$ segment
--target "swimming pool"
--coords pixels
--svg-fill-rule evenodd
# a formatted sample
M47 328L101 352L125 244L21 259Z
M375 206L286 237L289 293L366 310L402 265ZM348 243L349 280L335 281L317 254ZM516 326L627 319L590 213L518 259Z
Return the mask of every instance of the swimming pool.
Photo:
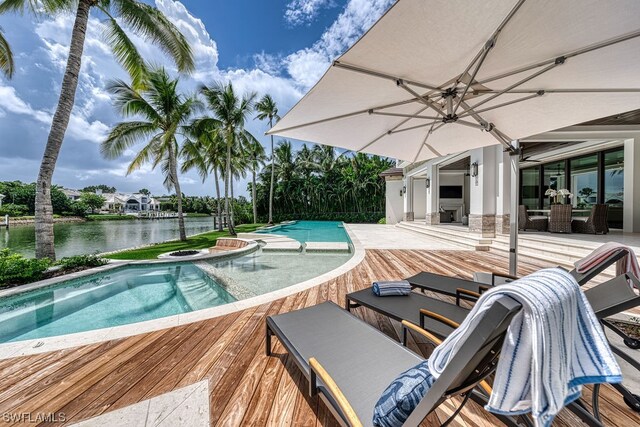
M0 299L0 342L26 340L116 326L160 318L233 302L237 300L211 277L191 263L130 266L62 283L53 286Z
M342 222L338 221L295 221L291 223L282 224L256 231L258 233L274 234L286 236L302 243L311 242L340 242L351 243L350 239L346 231Z
M264 253L260 251L251 254L221 261L206 260L165 264L130 265L85 277L66 281L40 289L0 298L0 343L42 338L136 323L223 305L284 288L326 273L338 267L351 258L352 254L298 253Z

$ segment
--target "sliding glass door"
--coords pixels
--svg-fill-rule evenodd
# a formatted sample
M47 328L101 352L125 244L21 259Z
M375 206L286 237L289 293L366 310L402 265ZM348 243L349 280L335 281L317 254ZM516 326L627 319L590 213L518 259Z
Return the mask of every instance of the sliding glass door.
M539 168L528 168L521 170L522 187L521 196L522 204L526 206L529 209L538 209L540 193L540 175Z
M604 184L604 203L609 204L608 217L609 228L622 228L623 224L623 207L624 203L623 199L624 189L624 150L604 152L604 174L603 178Z
M598 154L590 155L570 160L571 182L572 204L575 209L589 209L594 205L598 203Z

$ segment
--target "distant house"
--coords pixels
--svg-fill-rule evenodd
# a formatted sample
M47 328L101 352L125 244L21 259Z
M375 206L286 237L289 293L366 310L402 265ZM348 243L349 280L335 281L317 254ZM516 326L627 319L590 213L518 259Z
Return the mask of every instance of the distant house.
M105 198L105 202L100 212L134 214L149 212L160 212L160 201L152 196L140 193L104 193L100 190L96 190L96 194L103 196ZM63 191L70 200L78 200L83 192L77 190L64 188Z

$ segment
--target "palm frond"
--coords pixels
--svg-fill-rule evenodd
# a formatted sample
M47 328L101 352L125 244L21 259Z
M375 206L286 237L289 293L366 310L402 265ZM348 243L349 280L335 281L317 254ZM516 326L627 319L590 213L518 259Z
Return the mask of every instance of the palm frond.
M115 58L130 76L132 79L132 86L135 88L144 88L143 84L147 76L148 72L147 65L134 44L114 18L109 18L105 25L104 36L107 43L111 48Z
M192 51L184 36L170 20L156 8L136 0L113 0L112 4L117 16L134 32L157 46L164 52L173 59L176 64L179 71L184 72L190 72L194 70L195 66Z
M105 141L101 143L100 149L103 156L109 159L114 159L119 157L129 148L152 135L157 131L157 127L153 123L141 121L132 121L117 124L110 132Z
M49 14L72 11L76 6L77 2L76 0L4 0L0 2L0 14L7 12L22 13L26 11L34 15Z
M0 70L5 74L8 79L12 78L14 71L14 63L12 51L8 42L5 38L3 34L2 28L0 26Z
M122 80L115 80L108 83L106 90L114 96L113 100L115 105L125 117L140 115L145 117L150 121L159 122L161 118L156 110L144 98L139 92Z

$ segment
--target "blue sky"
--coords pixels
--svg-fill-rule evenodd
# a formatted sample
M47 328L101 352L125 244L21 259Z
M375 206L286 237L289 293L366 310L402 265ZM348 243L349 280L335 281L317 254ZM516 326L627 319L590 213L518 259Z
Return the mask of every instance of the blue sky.
M197 69L193 76L181 76L181 90L194 91L198 84L230 80L239 91L253 91L259 94L271 93L283 114L316 82L332 61L354 42L391 4L393 0L209 0L150 0L174 22L187 37L194 51ZM73 22L73 16L40 17L0 15L0 24L14 51L17 71L12 81L0 76L0 180L19 180L30 182L35 180L59 90ZM76 103L54 177L55 184L76 188L103 183L116 186L120 191L135 191L145 186L157 194L166 193L159 172L146 168L127 176L126 167L134 154L131 150L118 160L107 161L100 155L98 147L112 125L120 119L114 111L105 86L113 78L128 78L113 59L103 40L99 18L95 15L90 21ZM213 195L213 181L203 183L194 172L181 176L183 191L191 195ZM159 50L137 39L138 47L145 57L172 70L173 66ZM267 124L251 119L247 128L266 145L268 141L263 134ZM246 194L246 180L235 183L236 194Z

